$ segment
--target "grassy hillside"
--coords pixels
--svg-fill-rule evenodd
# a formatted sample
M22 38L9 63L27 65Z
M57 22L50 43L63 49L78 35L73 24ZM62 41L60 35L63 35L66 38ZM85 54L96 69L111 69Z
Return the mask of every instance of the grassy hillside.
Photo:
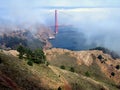
M116 83L118 82L118 79L120 74L119 70L116 70L115 66L117 65L115 64L120 64L119 60L116 60L116 61L109 56L110 55L105 54L100 51L88 51L76 52L60 49L50 49L52 50L47 50L46 53L48 61L49 59L50 64L55 66L61 68L61 66L64 66L64 69L69 71L71 66L72 67L73 67L75 71L75 73L76 73L81 76L81 75L87 77L100 83L105 86L110 90L119 90L119 85L120 83ZM116 75L111 77L111 72L115 72L116 74ZM100 55L102 55L103 59L100 60L98 57ZM110 65L113 64L113 66ZM92 64L87 64L90 63ZM67 73L66 76L68 75ZM96 90L95 88L94 90Z
M42 64L40 65L34 64L32 67L27 65L26 62L27 61L21 60L20 60L17 58L10 55L7 55L0 53L1 62L3 62L0 65L0 70L3 74L12 79L12 81L16 83L19 87L20 88L22 89L20 90L30 90L34 89L37 90L42 89L42 90L51 88L48 83L48 85L42 82L44 81L42 80L46 80L47 83L47 81L51 82L52 85L53 83L53 86L55 85L54 84L54 83L58 83L59 86L59 77L57 77L57 75L53 73L51 69L48 67ZM56 88L54 87L52 87L53 88ZM45 86L43 85L45 84Z
M35 64L32 66L27 65L27 61L18 59L17 57L13 56L10 54L2 52L0 52L0 90L60 90L58 89L67 90L107 90L107 87L101 83L92 79L81 74L76 73L68 71L69 70L63 70L58 67L51 65L47 66L43 64ZM64 56L62 59L65 58ZM71 60L74 59L73 57ZM72 63L74 63L73 61ZM70 57L69 58L70 60Z

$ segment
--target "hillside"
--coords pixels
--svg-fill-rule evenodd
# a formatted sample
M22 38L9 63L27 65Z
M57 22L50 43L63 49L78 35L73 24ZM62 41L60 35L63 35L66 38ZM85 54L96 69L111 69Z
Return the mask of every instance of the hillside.
M119 90L120 86L120 59L113 59L110 55L106 54L105 55L102 51L96 50L80 51L72 51L64 49L58 49L54 48L50 50L46 50L45 52L47 57L47 60L49 60L50 64L58 67L64 66L66 70L69 70L71 66L72 67L76 70L74 71L80 75L82 75L90 77L92 79L100 82L106 86L111 90Z
M12 50L13 51L1 51L0 54L0 90L36 90L58 90L58 88L61 88L63 90L99 90L108 90L108 87L104 85L100 82L96 81L95 80L85 76L85 75L80 74L71 72L67 70L63 70L58 67L52 65L47 66L43 64L35 64L32 66L27 65L25 60L21 60L16 56L17 54L17 52Z
M18 59L17 52L13 50L7 51L0 51L0 90L62 90L111 90L119 90L120 79L119 78L120 71L114 67L119 64L120 64L119 60L113 60L109 55L105 54L100 51L76 51L78 52L61 49L56 49L54 48L49 50L44 51L46 55L47 60L49 61L50 65L46 66L45 64L35 64L32 66L27 65L26 60L22 60ZM70 66L71 67L72 67L76 70L73 72L69 71ZM103 59L99 60L97 55L102 55ZM65 65L65 69L61 69L60 67L61 65ZM116 74L113 76L111 76L111 72L113 72ZM104 62L102 63L105 59L105 64Z
M29 25L26 24L24 25L21 26L21 25L3 26L0 25L0 48L5 49L16 49L17 46L21 44L32 49L40 48L44 48L46 49L52 47L52 46L49 42L49 40L48 42L49 37L54 37L54 34L51 29L46 26L41 24L37 24Z

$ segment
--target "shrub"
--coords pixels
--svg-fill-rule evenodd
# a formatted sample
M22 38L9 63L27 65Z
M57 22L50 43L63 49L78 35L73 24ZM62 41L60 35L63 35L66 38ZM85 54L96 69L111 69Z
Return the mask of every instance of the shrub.
M103 59L102 55L100 55L99 54L98 59L102 60L100 59Z
M103 87L101 88L99 89L101 90L107 90Z
M86 73L85 71L85 76L90 77L90 73L87 71Z
M116 69L120 69L120 65L116 65Z
M33 59L33 62L37 64L40 64L41 62L41 60L39 59Z
M120 58L120 56L115 52L103 47L97 47L89 50L101 50L103 53L111 55L112 58L115 59Z
M25 46L24 48L21 44L17 49L17 50L19 53L19 59L23 59L23 55L25 54Z
M71 66L69 71L74 72L75 72L74 68L72 67Z
M63 65L60 66L61 69L65 69L65 66Z
M115 73L113 72L110 74L113 76L115 76Z
M35 63L40 64L41 63L45 63L46 59L46 58L43 51L41 50L43 49L36 49L32 54L32 58L34 62Z
M58 90L62 90L61 87L58 87Z
M49 62L46 61L45 64L47 66L49 66Z
M115 86L119 89L120 89L120 85Z
M2 60L0 56L0 65L2 62Z
M30 66L33 66L33 62L30 60L26 63Z

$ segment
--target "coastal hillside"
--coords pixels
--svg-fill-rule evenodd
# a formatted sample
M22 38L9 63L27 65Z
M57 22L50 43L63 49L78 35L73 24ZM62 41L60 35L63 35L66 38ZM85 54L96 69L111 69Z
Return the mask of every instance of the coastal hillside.
M18 58L18 52L14 50L7 51L3 50L0 51L0 90L118 90L120 89L119 85L120 85L119 77L120 78L119 74L120 74L119 68L120 62L119 60L113 60L109 55L105 54L100 51L75 51L71 51L63 49L58 49L54 48L49 50L44 51L46 56L46 58L49 63L50 64L35 64L34 62L33 66L28 65L26 60Z
M48 49L48 48L52 47L51 42L50 44L48 40L50 37L54 38L55 36L54 37L54 32L49 28L48 27L41 24L36 24L28 25L27 24L23 25L22 26L20 25L16 26L18 25L13 25L12 27L8 26L1 26L0 24L0 48L9 50L12 49L16 49L19 45L23 45L23 46L31 48L31 49L42 48Z
M86 76L92 79L100 82L104 85L105 85L111 90L115 90L120 89L120 59L113 59L110 55L106 54L99 50L94 50L78 51L71 51L66 49L62 49L54 48L50 50L46 50L45 52L47 57L47 59L50 63L52 65L62 68L64 67L64 70L66 70L70 71L72 67L73 68L75 73L77 73L77 74Z

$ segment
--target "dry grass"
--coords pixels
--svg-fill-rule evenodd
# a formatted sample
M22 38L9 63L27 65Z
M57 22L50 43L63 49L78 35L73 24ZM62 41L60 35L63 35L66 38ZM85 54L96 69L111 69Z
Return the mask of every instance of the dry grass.
M25 60L20 60L16 57L9 55L7 55L0 53L0 58L2 59L2 63L0 65L0 71L1 71L7 76L13 80L19 87L21 87L22 90L38 90L42 89L43 90L45 89L56 88L56 84L58 84L59 86L60 81L58 76L48 67L44 65L40 65L34 64L33 67L32 67L28 65L27 64ZM46 80L46 83L45 81L43 85L43 80ZM53 84L52 88L51 86L49 85L52 85Z
M65 54L67 53L63 54L59 54L58 55L57 53L53 55L57 55L53 58L51 59L53 60L50 60L51 65L56 65L54 66L61 67L59 66L64 65L66 69L67 70L68 70L70 66L74 67L76 74L77 72L80 76L81 75L85 76L85 73L88 72L89 72L90 76L90 78L96 81L101 83L102 85L107 87L111 90L119 90L116 86L114 82L115 81L113 81L106 77L106 76L101 70L101 69L97 64L96 60L94 58L93 61L92 65L88 66L84 65L85 64L79 65L78 65L76 61L77 61L76 58L73 57L68 54L70 53ZM80 80L79 82L82 84L78 85L79 86L80 86L84 89L86 90L85 88L89 87L89 88L88 90L93 89L93 87L91 86L89 86L91 83L87 84L89 83L87 81L85 85L86 85L88 84L88 86L85 86L84 88L84 83L83 80L78 79ZM74 76L66 76L70 74L65 74L65 75L68 80L72 80L72 81L68 81L71 82L73 81L74 83L75 82L74 80L77 80ZM97 89L95 86L96 86L93 82L92 85L93 83L94 89L95 87L96 89L94 90L98 90ZM75 79L71 78L74 77L74 78ZM67 77L72 77L69 78ZM71 73L70 75L72 75ZM82 81L81 83L80 81L81 81Z
M77 62L76 58L69 55L69 53L61 54L57 54L56 52L56 56L50 61L50 66L46 66L43 64L33 64L33 66L26 65L28 64L25 62L27 61L18 59L18 58L11 55L6 55L1 52L0 55L2 62L0 65L0 71L10 78L19 86L21 90L51 90L58 90L56 89L60 86L62 89L63 90L67 90L68 88L72 90L100 90L104 89L107 90L108 87L111 90L120 90L115 87L113 82L106 77L100 70L99 66L97 65L95 61L94 62L90 67L89 65L89 67L83 64L84 65L78 65ZM69 67L71 67L71 66L75 68L75 73L68 71ZM0 84L0 90L1 88L3 89L4 87L4 90L11 90L7 87L5 87ZM67 70L62 70L59 68L62 64L63 65L65 66ZM86 77L85 74L86 71L90 72L90 77ZM56 67L57 66L59 67Z

